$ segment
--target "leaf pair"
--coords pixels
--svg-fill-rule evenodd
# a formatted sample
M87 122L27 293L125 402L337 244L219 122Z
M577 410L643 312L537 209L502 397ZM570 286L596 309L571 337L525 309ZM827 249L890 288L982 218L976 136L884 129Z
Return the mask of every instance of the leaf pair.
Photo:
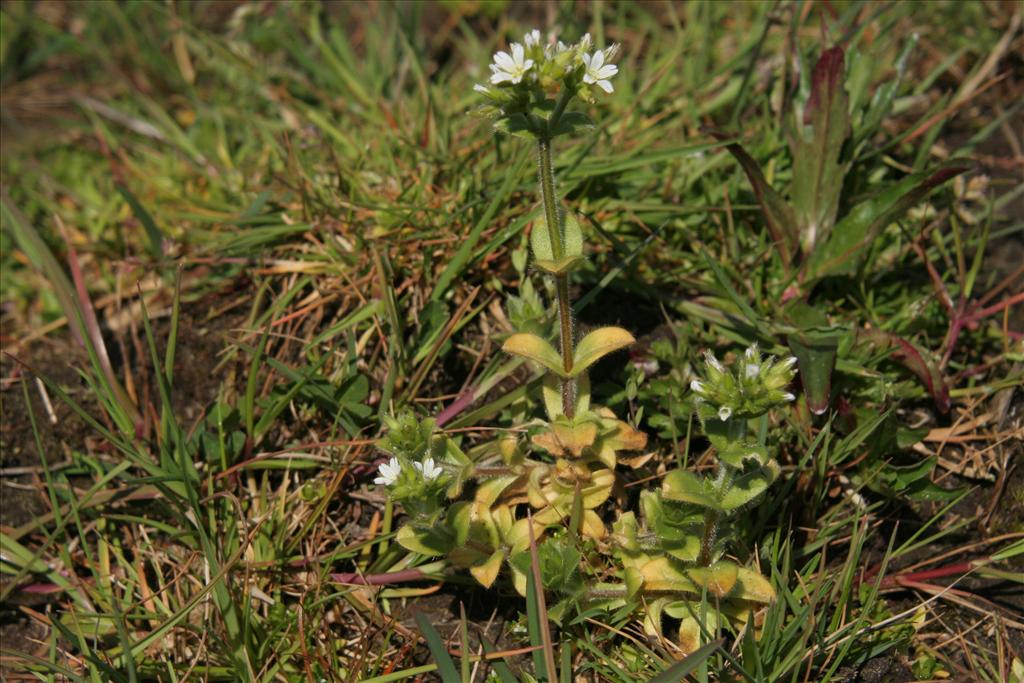
M535 334L527 333L517 333L508 338L502 348L507 353L524 357L539 364L554 374L565 379L578 377L603 356L625 347L635 342L635 338L626 330L616 327L604 327L591 332L584 337L576 347L573 355L571 367L566 368L560 355L550 343Z

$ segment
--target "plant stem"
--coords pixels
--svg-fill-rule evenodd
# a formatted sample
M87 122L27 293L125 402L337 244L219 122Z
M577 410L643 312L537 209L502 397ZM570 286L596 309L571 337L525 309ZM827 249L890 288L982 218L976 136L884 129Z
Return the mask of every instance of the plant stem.
M714 545L718 532L721 515L719 511L710 509L705 513L704 525L699 562L700 566L708 566L712 563ZM720 459L715 484L718 500L721 500L732 485L735 474L735 470ZM731 420L727 432L734 441L743 439L746 431L746 420Z
M540 137L538 141L538 158L540 181L540 191L551 242L553 259L557 261L563 257L564 252L554 185L553 167L551 157L551 140L547 137ZM571 303L569 295L568 274L555 275L557 304L559 311L560 333L560 348L565 374L571 372L573 365L573 349ZM563 414L570 418L574 416L575 390L575 381L564 377L561 386Z

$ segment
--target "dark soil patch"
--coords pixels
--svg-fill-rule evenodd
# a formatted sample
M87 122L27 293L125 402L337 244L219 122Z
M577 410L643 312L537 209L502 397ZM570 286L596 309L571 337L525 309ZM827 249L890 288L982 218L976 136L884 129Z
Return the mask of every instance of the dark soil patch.
M88 367L88 359L81 346L66 337L44 340L27 352L0 356L0 374L4 379L0 392L0 508L0 528L8 533L51 511L37 439L49 468L67 475L71 486L86 485L88 478L76 476L76 453L88 453L98 458L114 457L108 444L67 404L34 377L44 378L56 386L93 418L103 423L102 407L76 369ZM216 310L217 297L209 297L185 307L180 317L174 373L175 383L172 401L177 417L187 430L216 397L224 373L214 373L233 326L241 320L239 315L209 318L209 311ZM15 591L0 607L0 640L8 651L31 653L45 647L46 628L29 618L19 605L40 607L53 601L49 597ZM115 370L122 379L126 369L131 372L137 394L148 415L158 415L159 394L152 381L153 370L148 353L141 355L137 350L146 348L144 340L113 340L106 334ZM153 321L158 350L162 355L170 330L169 319ZM29 404L24 400L23 387L27 387Z

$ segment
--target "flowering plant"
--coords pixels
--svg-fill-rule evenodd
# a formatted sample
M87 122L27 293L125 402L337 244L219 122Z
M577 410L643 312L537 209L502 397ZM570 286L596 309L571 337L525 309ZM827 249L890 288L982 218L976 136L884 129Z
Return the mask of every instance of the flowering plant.
M568 281L584 259L584 233L577 216L558 199L551 157L553 140L592 125L584 113L567 110L574 98L591 103L598 94L613 93L618 45L593 50L589 34L571 46L533 31L494 57L489 82L474 87L487 101L478 111L495 121L496 130L534 140L538 155L540 208L529 233L534 267L554 284L558 337L552 341L534 319L540 298L526 277L522 297L511 297L509 319L524 324L504 341L503 350L532 362L543 374L541 397L546 417L521 425L522 429L464 453L452 438L438 432L432 419L418 420L410 414L389 421L380 448L390 455L376 479L409 514L409 522L398 531L397 540L404 548L428 556L445 556L453 567L467 568L483 586L490 586L507 565L515 588L525 596L532 561L538 562L543 588L561 599L547 613L556 620L579 603L616 608L629 606L644 614L648 631L660 633L663 613L680 619L680 643L689 652L699 646L703 634L735 619L742 622L750 608L771 601L775 593L762 575L725 559L724 521L759 496L776 477L779 469L762 441L747 436L748 422L793 399L786 389L794 375L794 360L765 358L755 345L729 370L708 352L702 376L691 382L697 413L719 458L719 473L711 480L681 469L667 473L660 490L645 490L640 497L641 517L621 509L610 534L600 511L608 500L626 501L616 490L621 466L640 467L648 458L622 458L621 453L645 449L647 437L607 408L592 404L588 371L599 359L634 342L632 334L619 327L602 327L576 338ZM586 582L583 578L597 556L613 557L617 564ZM709 594L724 608L705 620L695 611ZM537 544L536 561L528 550Z

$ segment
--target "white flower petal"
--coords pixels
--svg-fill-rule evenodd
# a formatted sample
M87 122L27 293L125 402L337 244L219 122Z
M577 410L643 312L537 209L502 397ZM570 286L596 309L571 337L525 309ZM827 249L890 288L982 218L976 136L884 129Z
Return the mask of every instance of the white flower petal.
M598 80L595 84L607 93L613 93L614 89L610 82L607 80Z
M516 65L513 57L506 52L500 51L494 55L494 62L501 70L510 71L514 69ZM491 69L494 69L493 65Z
M696 393L700 394L704 392L705 388L701 382L697 380L692 380L690 386L691 390Z
M782 397L785 401L790 402L795 401L795 396L791 393L788 392L784 393Z
M752 379L757 377L761 368L755 363L745 365L745 377L748 379Z
M725 421L731 417L732 413L732 409L727 406L723 406L719 408L718 413L720 420Z

